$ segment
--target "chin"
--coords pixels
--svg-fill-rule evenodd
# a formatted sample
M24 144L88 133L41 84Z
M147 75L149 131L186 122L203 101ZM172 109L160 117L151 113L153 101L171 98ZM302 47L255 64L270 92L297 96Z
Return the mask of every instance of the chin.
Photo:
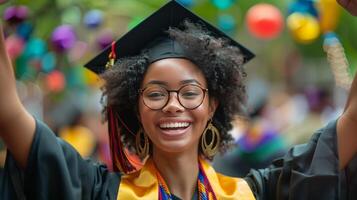
M156 145L156 148L161 151L163 152L174 153L179 153L184 152L192 148L189 147L192 147L193 144L190 144L184 141L163 141L159 143L161 144Z

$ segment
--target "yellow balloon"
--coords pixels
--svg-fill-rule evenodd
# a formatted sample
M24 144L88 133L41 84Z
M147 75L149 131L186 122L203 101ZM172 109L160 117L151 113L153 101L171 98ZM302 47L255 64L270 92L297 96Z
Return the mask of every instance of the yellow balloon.
M301 43L309 43L313 41L320 36L320 28L319 24L317 20L314 16L308 14L298 13L297 12L288 16L287 21L287 26L290 31L291 31L293 38L297 41Z
M100 80L100 78L93 72L87 69L85 69L84 72L84 77L85 81L88 85L96 87L100 87L102 83Z
M79 153L82 157L89 157L93 152L96 144L96 140L93 133L87 128L83 126L78 125L76 126L70 127L66 127L60 130L59 135L62 138L74 147Z
M320 27L322 32L329 32L335 30L339 20L341 9L336 0L319 0L317 3L318 11L319 9Z

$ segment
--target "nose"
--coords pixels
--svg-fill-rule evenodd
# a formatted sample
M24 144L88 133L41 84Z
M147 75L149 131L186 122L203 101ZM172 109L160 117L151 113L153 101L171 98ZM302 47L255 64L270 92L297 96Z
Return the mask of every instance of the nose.
M180 103L178 99L177 92L173 92L175 91L171 92L170 92L168 101L167 103L162 109L163 112L170 112L172 113L181 112L185 109L184 108Z

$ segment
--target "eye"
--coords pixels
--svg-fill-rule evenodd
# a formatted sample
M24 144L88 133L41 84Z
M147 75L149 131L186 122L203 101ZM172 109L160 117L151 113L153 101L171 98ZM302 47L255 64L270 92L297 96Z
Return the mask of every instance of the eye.
M200 94L195 91L186 91L182 93L181 92L181 96L187 98L194 98L200 95Z
M197 86L187 86L183 87L180 91L180 95L182 98L189 99L194 99L201 96L203 94L201 89Z
M167 96L167 91L164 89L160 87L150 87L145 89L143 94L144 98L148 98L147 99L152 101L165 99Z
M157 92L151 92L146 95L148 98L153 99L157 99L162 98L166 96L166 94L160 91L155 91Z

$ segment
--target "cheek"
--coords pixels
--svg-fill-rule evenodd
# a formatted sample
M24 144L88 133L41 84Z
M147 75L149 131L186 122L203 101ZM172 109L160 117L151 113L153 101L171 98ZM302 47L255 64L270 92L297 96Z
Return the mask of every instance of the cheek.
M202 104L202 105L197 108L192 112L197 121L206 124L207 120L208 121L210 117L210 111L208 101L205 100Z

